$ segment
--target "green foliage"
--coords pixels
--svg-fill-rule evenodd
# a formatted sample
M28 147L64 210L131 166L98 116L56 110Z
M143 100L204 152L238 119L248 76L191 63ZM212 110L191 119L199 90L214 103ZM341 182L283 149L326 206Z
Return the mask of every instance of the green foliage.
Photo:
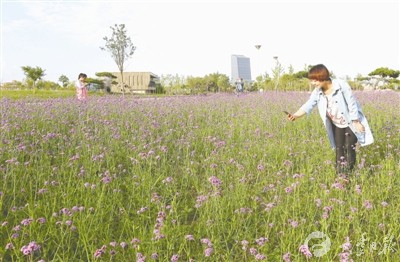
M217 72L217 77L216 82L217 80L218 91L224 92L229 91L232 89L231 85L229 81L229 77L228 76L223 74L218 74Z
M101 80L98 81L99 85L95 84L101 89L105 89L109 94L111 91L111 85L118 85L118 81L113 80L117 78L113 73L109 72L98 72L94 74L98 77L100 77Z
M92 85L98 89L104 89L105 85L104 87L104 81L99 79L90 78L86 78L86 82L90 85Z
M26 88L25 84L23 82L14 80L15 81L3 83L1 85L1 89L10 90L19 90L17 89L21 90Z
M37 88L39 89L52 90L59 89L62 87L59 84L51 81L38 81L37 84Z
M58 81L62 83L62 85L64 88L67 87L67 86L69 82L69 78L67 76L63 75L60 76Z
M35 84L34 80L33 80L29 78L28 77L25 81L25 86L30 89L35 88Z
M35 91L37 90L28 90L24 89L26 90L1 90L0 93L0 98L7 98L15 100L19 99L36 98L40 99L59 98L64 98L71 97L75 96L75 90L69 89L56 89L58 90L50 89L42 89Z
M232 89L228 76L223 74L217 73L213 73L203 76L205 77L191 77L193 76L186 77L177 75L170 75L172 74L165 75L161 75L160 79L160 83L164 90L166 94L198 94L210 92L226 92Z
M351 86L352 90L362 90L364 89L360 81L356 81L348 80L349 85Z
M358 74L355 78L356 81L362 81L367 80L371 77L362 76L361 74Z
M271 85L272 80L268 74L266 72L264 75L260 75L256 77L256 81L253 84L252 90L271 90L273 89L272 84Z
M164 89L166 94L184 94L191 93L186 90L185 91L186 78L185 76L181 76L177 74L173 75L172 74L168 74L166 75L161 75L160 79L160 83L163 88Z
M206 93L207 91L207 84L205 80L204 82L204 78L200 77L188 77L187 80L187 85L188 87L191 91L192 92L196 94Z
M109 72L98 72L94 74L99 77L107 77L112 79L116 79L117 78L113 73Z
M229 77L223 74L217 73L212 73L214 74L209 74L203 77L188 77L186 83L185 88L189 89L190 93L197 94L212 92L223 92L230 91L232 87L230 83L229 82Z
M166 92L166 91L163 86L159 83L156 83L155 85L156 91L155 89L155 94L165 94Z
M37 81L38 80L43 79L41 78L45 76L45 70L37 66L34 68L30 66L23 66L21 67L27 79L32 80L33 86L34 89L35 87L35 85Z
M389 89L396 90L400 90L400 80L398 79L390 79L388 82L387 86L385 86Z
M285 73L279 76L279 80L277 73L282 72L282 68L277 65L275 79L270 78L268 74L263 75L256 77L256 81L253 85L253 90L276 90L277 86L279 91L296 91L294 90L309 91L310 89L309 82L307 77L308 75L308 71L304 71L294 72L294 70L289 67L288 73Z
M304 78L308 79L308 71L306 71L302 70L304 71L299 71L295 73L294 72L294 77L298 79L300 79Z
M231 86L229 82L229 77L223 74L217 73L212 73L214 74L209 74L203 77L203 81L205 85L207 93L208 92L214 92L227 91L229 90ZM187 86L190 90L191 87L188 82Z
M30 88L34 86L34 83L32 79L26 79L25 83L18 81L14 81L6 83L3 83L1 88L5 90L19 90L32 89ZM35 84L35 89L54 90L62 88L59 84L51 81L40 80ZM68 82L67 84L65 87L68 87Z
M390 68L385 67L381 67L379 68L378 68L368 74L369 76L373 76L378 75L382 77L387 77L396 78L400 75L400 71L398 70L388 69Z
M281 74L284 73L284 68L279 61L277 57L275 58L276 62L276 63L273 69L272 70L272 77L274 84L274 88L276 92L277 90L279 85Z

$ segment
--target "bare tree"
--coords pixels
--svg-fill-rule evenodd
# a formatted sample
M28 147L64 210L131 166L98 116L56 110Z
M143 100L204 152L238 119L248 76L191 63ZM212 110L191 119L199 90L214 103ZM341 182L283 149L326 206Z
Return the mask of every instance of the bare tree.
M130 37L127 36L127 32L124 24L118 24L120 25L114 24L116 25L110 27L112 31L112 34L110 38L106 37L103 38L106 42L104 47L100 47L101 50L110 52L112 58L116 63L118 67L121 74L121 81L120 85L122 86L123 93L125 93L125 86L123 78L124 64L128 59L132 57L136 48L133 44Z

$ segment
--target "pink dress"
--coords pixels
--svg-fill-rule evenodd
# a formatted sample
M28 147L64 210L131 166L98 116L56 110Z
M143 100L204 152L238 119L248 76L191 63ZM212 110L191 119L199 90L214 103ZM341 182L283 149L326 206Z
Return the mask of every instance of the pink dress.
M77 96L78 100L86 100L88 96L88 92L86 87L83 82L82 82L78 80L77 80L76 84L76 88Z

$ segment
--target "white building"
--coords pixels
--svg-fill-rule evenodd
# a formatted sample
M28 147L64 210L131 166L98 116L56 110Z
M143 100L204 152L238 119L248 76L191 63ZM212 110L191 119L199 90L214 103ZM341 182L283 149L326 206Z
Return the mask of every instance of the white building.
M247 57L242 55L232 55L231 58L231 81L234 82L238 80L239 79L243 79L244 82L251 82L252 80L251 75L250 58Z

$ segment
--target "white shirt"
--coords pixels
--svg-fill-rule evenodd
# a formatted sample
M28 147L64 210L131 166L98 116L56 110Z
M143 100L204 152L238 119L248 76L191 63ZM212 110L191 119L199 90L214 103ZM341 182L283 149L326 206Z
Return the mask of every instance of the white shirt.
M83 89L85 88L85 84L79 80L77 80L75 84L76 88Z
M327 100L327 117L331 120L334 125L340 128L344 128L348 127L348 125L346 121L342 112L340 111L338 106L336 102L333 98L333 93L330 94L325 96Z

